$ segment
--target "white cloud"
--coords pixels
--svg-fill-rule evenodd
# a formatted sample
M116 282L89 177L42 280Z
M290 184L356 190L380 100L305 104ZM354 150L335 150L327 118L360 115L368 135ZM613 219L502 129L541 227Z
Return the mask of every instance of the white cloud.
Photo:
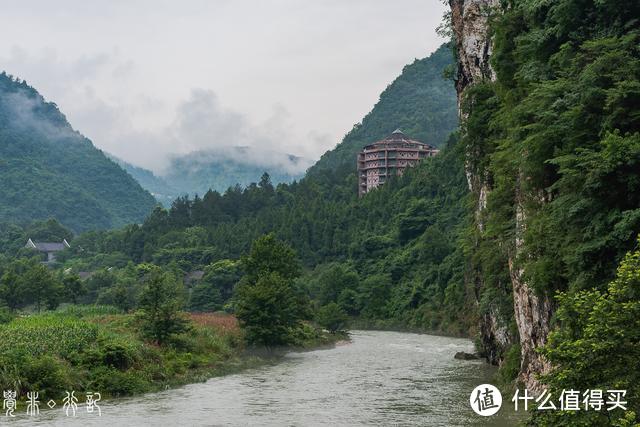
M444 8L440 0L308 0L160 1L152 0L85 2L80 0L7 2L0 18L0 69L27 80L49 100L56 102L74 127L90 138L99 147L133 163L159 170L172 153L222 148L229 142L316 159L326 150L335 146L346 132L370 110L378 96L406 64L433 51L441 42L434 32Z

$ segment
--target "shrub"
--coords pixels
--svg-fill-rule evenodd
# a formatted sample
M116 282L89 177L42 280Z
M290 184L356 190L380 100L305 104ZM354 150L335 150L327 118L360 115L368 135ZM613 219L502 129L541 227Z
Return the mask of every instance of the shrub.
M316 315L316 320L319 325L332 333L334 333L345 328L348 318L346 314L338 304L332 302L320 308Z
M150 386L149 379L145 377L142 372L130 371L123 372L111 367L105 366L101 366L92 370L89 377L89 387L95 390L114 396L126 396L144 392L150 390Z

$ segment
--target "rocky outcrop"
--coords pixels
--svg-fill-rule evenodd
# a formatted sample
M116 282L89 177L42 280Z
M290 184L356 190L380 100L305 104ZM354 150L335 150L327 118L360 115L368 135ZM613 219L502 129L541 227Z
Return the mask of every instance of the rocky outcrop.
M456 352L454 356L454 359L461 360L475 360L480 358L478 354L473 353L461 352Z
M491 41L488 35L488 19L493 10L499 5L499 0L450 0L453 29L457 45L458 55L458 69L456 85L459 106L464 90L475 82L487 79L495 81L495 74L489 62L491 54Z
M523 269L516 264L516 258L521 252L526 215L524 210L522 192L517 190L516 197L516 216L515 251L509 258L509 269L513 293L514 312L521 348L521 363L519 379L529 391L539 392L541 388L536 376L549 372L550 364L540 355L535 350L546 344L547 339L550 329L551 318L553 311L552 303L547 295L538 295L523 279Z
M536 353L535 349L545 344L549 329L552 308L549 299L545 296L537 296L522 278L522 270L515 264L521 248L526 216L522 206L522 200L517 200L516 237L508 262L512 289L514 314L521 346L521 370L520 379L529 390L535 391L540 387L534 375L546 372L550 366ZM461 117L461 122L466 118L461 107L466 89L476 83L484 81L495 81L496 75L491 66L492 42L489 36L489 20L492 13L499 13L499 0L448 0L451 6L453 30L456 39L458 54L458 66L456 86ZM509 346L514 340L504 322L500 322L499 313L493 311L481 315L480 326L482 352L490 363L501 364L502 350ZM491 181L489 172L472 168L477 153L467 152L467 179L470 190L475 197L475 211L476 224L481 238L484 227L482 214L487 205L487 198L491 190ZM478 298L483 286L481 274L477 273L472 277Z
M466 118L461 107L465 90L475 83L488 80L493 81L496 77L489 61L491 53L491 41L487 33L489 15L492 9L498 6L498 0L450 0L453 31L457 45L458 57L458 64L456 86L461 122ZM493 310L481 316L479 325L481 352L488 362L494 364L500 364L502 351L511 344L513 339L510 335L507 326L499 319L500 314ZM490 178L487 172L478 170L472 166L479 153L467 152L466 171L467 181L471 192L475 197L475 215L476 225L481 233L483 229L482 211L486 208L487 198L490 191ZM467 279L473 283L476 294L476 300L479 300L483 286L481 271L473 271Z

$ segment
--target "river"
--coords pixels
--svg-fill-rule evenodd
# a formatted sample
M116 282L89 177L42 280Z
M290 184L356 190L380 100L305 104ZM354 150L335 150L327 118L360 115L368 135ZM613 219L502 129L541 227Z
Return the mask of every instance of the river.
M419 334L373 331L352 331L352 342L330 349L288 354L276 364L246 370L241 373L211 379L206 382L137 397L100 402L102 416L87 413L86 408L80 404L76 418L67 417L62 409L44 410L33 418L21 413L9 424L13 426L35 425L86 426L108 425L113 427L130 426L355 426L363 425L426 426L511 425L518 420L508 410L510 402L507 396L499 414L486 418L476 415L469 406L469 395L475 386L491 381L496 369L480 361L459 361L452 357L458 351L472 352L471 340ZM2 415L0 423L8 420Z

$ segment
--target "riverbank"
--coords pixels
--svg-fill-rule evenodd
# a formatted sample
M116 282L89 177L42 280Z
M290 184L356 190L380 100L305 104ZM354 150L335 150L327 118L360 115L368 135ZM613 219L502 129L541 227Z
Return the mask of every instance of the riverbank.
M190 327L188 331L175 337L165 346L159 346L141 339L138 318L132 314L120 314L110 307L88 307L74 306L63 310L18 318L0 327L0 386L4 390L15 390L19 400L24 400L28 391L37 391L40 402L47 402L51 399L60 403L68 391L75 390L80 399L87 393L100 393L103 399L148 393L191 383L203 382L210 378L277 361L278 353L266 352L262 354L245 347L243 335L235 318L231 315L206 313L189 315ZM282 351L300 350L330 346L334 342L345 337L317 330L308 324L295 334L293 346Z
M255 369L247 369L237 374L222 376L176 389L124 399L115 399L101 404L102 418L81 409L75 417L67 417L63 410L44 411L37 417L27 417L22 410L13 427L64 425L69 427L118 426L154 427L161 425L208 426L212 424L230 426L272 426L295 425L331 426L406 425L435 426L464 426L485 425L508 426L517 425L520 413L515 414L506 401L499 413L489 419L476 415L469 405L469 395L477 385L490 382L496 369L478 361L459 361L451 357L452 352L473 350L471 340L418 334L353 330L350 345L337 345L332 350L296 352L289 353L274 363Z

